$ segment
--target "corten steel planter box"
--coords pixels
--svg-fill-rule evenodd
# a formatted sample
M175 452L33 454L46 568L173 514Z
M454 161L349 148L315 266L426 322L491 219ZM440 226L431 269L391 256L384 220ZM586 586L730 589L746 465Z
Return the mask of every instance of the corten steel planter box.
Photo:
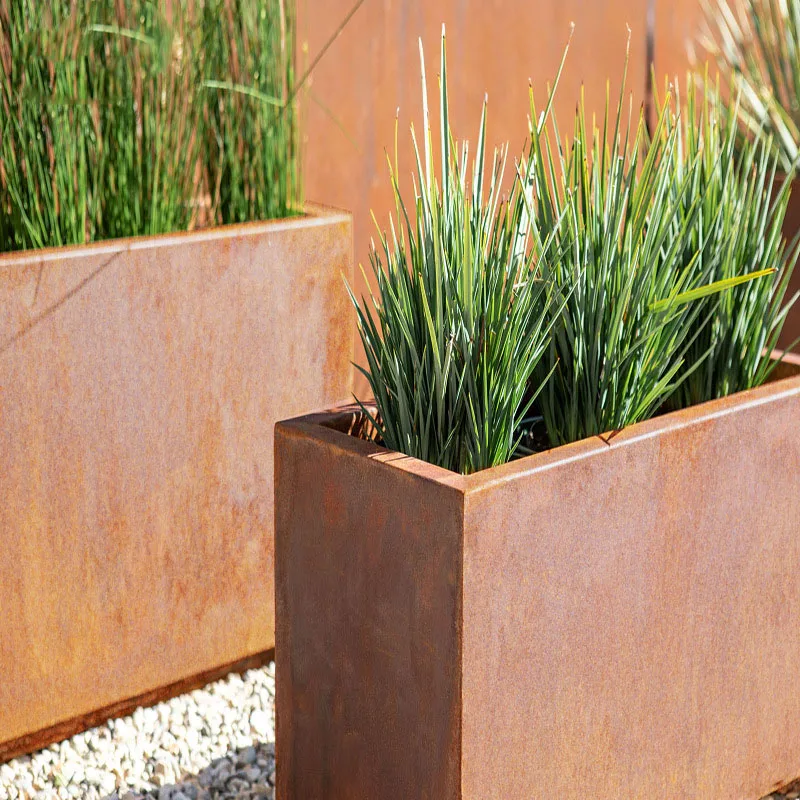
M352 232L349 214L311 207L305 217L145 239L129 239L76 248L6 255L0 262L0 760L81 726L79 718L98 709L124 707L125 701L273 648L274 644L272 436L276 420L351 398L354 317L342 278L352 274Z
M584 798L754 799L800 773L800 742L794 732L800 712L800 370L795 365L790 376L749 392L635 425L612 438L587 440L466 477L379 448L344 433L358 418L352 413L309 416L280 424L276 428L277 790L282 800L329 798Z

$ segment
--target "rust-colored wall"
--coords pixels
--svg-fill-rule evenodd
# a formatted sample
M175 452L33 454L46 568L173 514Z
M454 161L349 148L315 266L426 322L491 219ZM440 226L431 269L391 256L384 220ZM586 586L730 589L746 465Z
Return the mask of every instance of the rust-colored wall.
M355 261L369 270L369 243L374 231L370 210L384 227L394 207L383 150L393 150L396 110L400 109L399 135L401 184L410 192L411 151L409 124L421 128L421 99L418 37L422 37L426 54L431 110L439 109L436 99L441 24L447 25L449 86L452 123L457 136L475 141L484 93L489 93L487 145L511 141L513 153L521 151L527 134L528 80L532 80L540 105L546 96L546 82L554 77L573 21L577 24L556 106L562 127L568 127L582 81L586 86L587 108L600 110L604 104L607 78L612 77L612 91L619 91L629 25L632 33L628 86L638 104L642 101L646 73L646 0L379 0L367 0L316 68L305 105L305 189L307 198L349 209L354 215ZM353 5L353 0L299 0L298 43L307 45L308 59L317 53ZM325 103L330 115L317 104L315 98Z
M676 75L682 87L685 82L687 70L692 67L688 49L697 41L703 16L701 0L650 0L655 11L653 28L654 36L655 71L659 86L663 86L664 77L668 76L672 80ZM702 57L701 51L696 48L698 58Z
M274 641L272 454L274 422L291 414L345 400L350 394L353 325L340 277L352 271L351 220L336 211L306 218L144 240L133 240L0 258L0 720L0 761L13 740L273 647Z

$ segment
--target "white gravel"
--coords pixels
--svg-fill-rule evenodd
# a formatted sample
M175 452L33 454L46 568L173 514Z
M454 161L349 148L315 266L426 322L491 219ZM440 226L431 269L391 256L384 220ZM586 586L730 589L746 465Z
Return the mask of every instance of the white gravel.
M76 798L83 800L139 800L144 797L162 800L274 800L274 663L263 668L227 678L150 708L138 708L131 716L119 718L36 753L0 765L0 800L50 800Z

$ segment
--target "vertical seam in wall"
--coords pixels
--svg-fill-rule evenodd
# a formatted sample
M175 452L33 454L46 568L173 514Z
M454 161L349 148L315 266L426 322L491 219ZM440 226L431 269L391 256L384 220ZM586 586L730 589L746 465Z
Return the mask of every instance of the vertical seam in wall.
M648 134L651 135L655 125L655 110L653 106L653 83L652 78L655 68L655 39L656 17L656 0L645 0L646 6L645 53L644 115Z

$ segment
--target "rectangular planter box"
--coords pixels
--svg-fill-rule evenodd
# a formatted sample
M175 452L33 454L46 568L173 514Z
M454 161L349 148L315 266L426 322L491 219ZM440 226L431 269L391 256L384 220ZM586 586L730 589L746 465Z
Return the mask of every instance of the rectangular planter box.
M79 718L271 649L274 645L273 535L273 434L275 420L342 402L351 396L354 318L342 277L352 275L352 228L349 214L309 207L306 217L149 238L0 256L0 760L81 726Z
M558 798L706 800L755 799L800 773L800 580L800 370L796 362L785 377L761 388L632 426L610 439L594 438L464 477L348 436L359 415L347 410L280 423L276 430L277 779L281 800L328 798Z

